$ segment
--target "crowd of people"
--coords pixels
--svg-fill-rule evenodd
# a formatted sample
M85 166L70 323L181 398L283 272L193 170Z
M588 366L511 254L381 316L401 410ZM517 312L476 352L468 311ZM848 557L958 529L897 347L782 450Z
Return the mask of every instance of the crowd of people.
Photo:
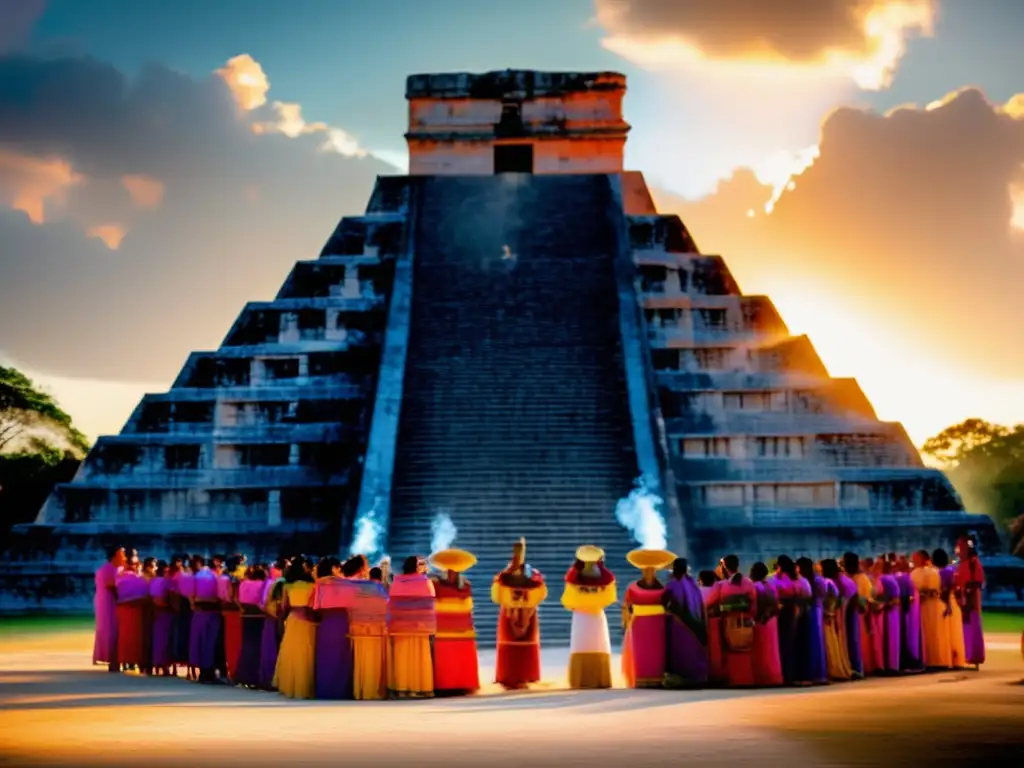
M477 562L473 554L455 548L404 560L400 573L392 575L387 559L373 568L366 557L281 558L275 564L249 564L244 556L176 555L167 562L115 547L96 573L94 664L106 664L109 671L184 677L200 683L220 683L272 691L298 699L379 699L471 694L480 688L472 586L464 574ZM622 595L622 675L628 687L750 687L815 684L980 665L986 658L981 620L982 567L971 539L957 541L955 565L944 550L861 559L854 553L818 562L781 555L770 569L756 562L745 576L735 555L724 557L716 570L690 575L687 561L663 550L635 549L627 560L642 573ZM581 546L564 578L562 605L573 614L568 675L570 688L612 688L612 650L606 610L619 601L616 580L598 547ZM525 540L518 541L508 566L491 580L490 599L499 606L495 682L511 691L541 681L539 606L549 595L544 575L527 563ZM664 584L657 575L671 570Z

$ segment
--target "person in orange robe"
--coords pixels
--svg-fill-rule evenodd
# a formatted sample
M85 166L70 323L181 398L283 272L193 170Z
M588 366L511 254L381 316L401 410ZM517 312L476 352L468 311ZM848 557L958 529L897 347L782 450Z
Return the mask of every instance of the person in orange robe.
M436 632L433 650L434 683L435 693L439 695L456 695L476 692L480 687L476 637L473 614L472 585L462 574L476 563L476 558L471 553L457 549L446 549L431 555L431 565L444 571L444 575L432 575L435 592Z
M541 680L539 616L536 609L547 597L548 591L542 574L526 563L526 541L521 538L513 547L513 557L507 567L493 578L491 592L492 601L500 606L498 621L496 672L495 681L507 690L521 689Z

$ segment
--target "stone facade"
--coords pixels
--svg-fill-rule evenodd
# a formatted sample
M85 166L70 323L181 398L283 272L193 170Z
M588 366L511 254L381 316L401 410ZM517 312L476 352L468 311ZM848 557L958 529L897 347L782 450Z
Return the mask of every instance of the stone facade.
M622 117L622 100L626 90L625 76L614 73L550 73L511 70L477 75L468 73L415 75L408 78L409 128L407 135L411 175L492 175L506 162L505 170L543 174L617 173L623 171L623 152L629 127Z
M855 380L830 378L808 338L791 336L768 297L743 295L721 257L701 253L679 217L658 215L641 173L622 171L624 77L613 73L561 74L513 71L478 75L417 75L407 83L411 176L379 179L365 216L343 219L317 259L297 263L275 300L248 303L218 350L192 354L169 392L145 396L119 435L100 438L73 482L58 487L33 524L19 528L0 572L0 611L86 608L103 545L117 540L147 553L242 551L260 560L295 551L348 553L354 534L367 522L380 534L369 548L399 557L431 548L431 518L444 511L459 528L458 544L477 553L480 585L505 563L513 540L527 535L529 559L557 580L582 542L601 544L624 579L632 575L622 557L636 543L615 521L615 504L641 475L662 498L668 546L706 567L731 550L748 563L786 552L816 556L950 546L956 534L975 529L986 546L998 540L989 519L966 513L943 474L925 467L900 424L880 422ZM569 618L554 598L544 609L545 637L566 640ZM481 595L478 622L484 641L494 629L493 606Z
M57 487L32 525L17 528L0 574L0 609L86 608L91 602L93 572L106 544L114 541L138 548L141 553L244 551L254 558L274 559L280 551L322 551L349 537L358 496L396 263L407 251L408 195L404 178L380 178L365 216L342 219L317 259L297 262L275 299L248 303L217 351L192 353L169 392L145 395L118 436L100 437L71 483Z

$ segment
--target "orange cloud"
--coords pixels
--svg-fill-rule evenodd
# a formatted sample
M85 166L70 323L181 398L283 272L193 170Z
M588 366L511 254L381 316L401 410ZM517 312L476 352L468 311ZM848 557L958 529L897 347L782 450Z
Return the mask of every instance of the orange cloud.
M902 419L918 441L973 413L1006 422L1024 421L1024 351L1017 336L1024 319L1018 288L1024 284L1024 238L1016 227L1023 221L1024 120L1005 105L992 104L977 90L967 89L924 108L904 107L884 115L846 107L832 113L822 123L817 158L787 184L770 215L759 214L775 191L750 170L738 171L702 200L688 202L664 193L657 196L661 209L680 213L704 253L722 253L745 291L771 295L793 332L808 332L833 374L858 376L883 417Z
M87 229L86 233L88 237L100 239L109 249L114 250L118 249L126 234L126 230L118 224L110 223L93 226Z
M864 89L876 90L887 87L906 48L906 39L913 33L931 35L935 14L935 0L735 0L595 0L596 20L609 34L601 43L610 50L642 66L654 69L698 63L704 61L749 67L787 69L810 68L843 72Z
M248 54L241 54L228 60L216 73L227 85L240 109L247 111L252 110L267 103L266 95L270 87L269 81L260 64Z
M70 187L82 182L83 177L75 172L69 162L59 158L37 158L0 150L0 202L25 213L33 223L40 224L46 221L46 201L63 202Z
M134 204L140 208L152 209L158 207L162 201L165 189L164 184L159 181L143 175L126 175L121 177L121 183L131 198Z

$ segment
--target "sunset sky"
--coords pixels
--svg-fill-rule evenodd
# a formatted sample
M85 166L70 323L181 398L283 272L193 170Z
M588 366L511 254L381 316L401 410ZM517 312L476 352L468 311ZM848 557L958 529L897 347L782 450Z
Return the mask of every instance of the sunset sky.
M340 217L362 212L376 175L404 171L405 77L414 72L516 68L621 71L629 77L627 166L645 173L662 210L680 212L704 253L722 253L745 292L770 294L793 333L808 333L833 375L856 376L883 419L903 421L915 443L970 415L1008 423L1024 422L1024 155L1024 0L521 0L511 3L476 0L305 0L299 4L261 0L0 0L0 361L17 365L53 391L89 436L118 432L144 391L165 391L191 350L216 348L245 301L272 297L295 260L314 257Z

